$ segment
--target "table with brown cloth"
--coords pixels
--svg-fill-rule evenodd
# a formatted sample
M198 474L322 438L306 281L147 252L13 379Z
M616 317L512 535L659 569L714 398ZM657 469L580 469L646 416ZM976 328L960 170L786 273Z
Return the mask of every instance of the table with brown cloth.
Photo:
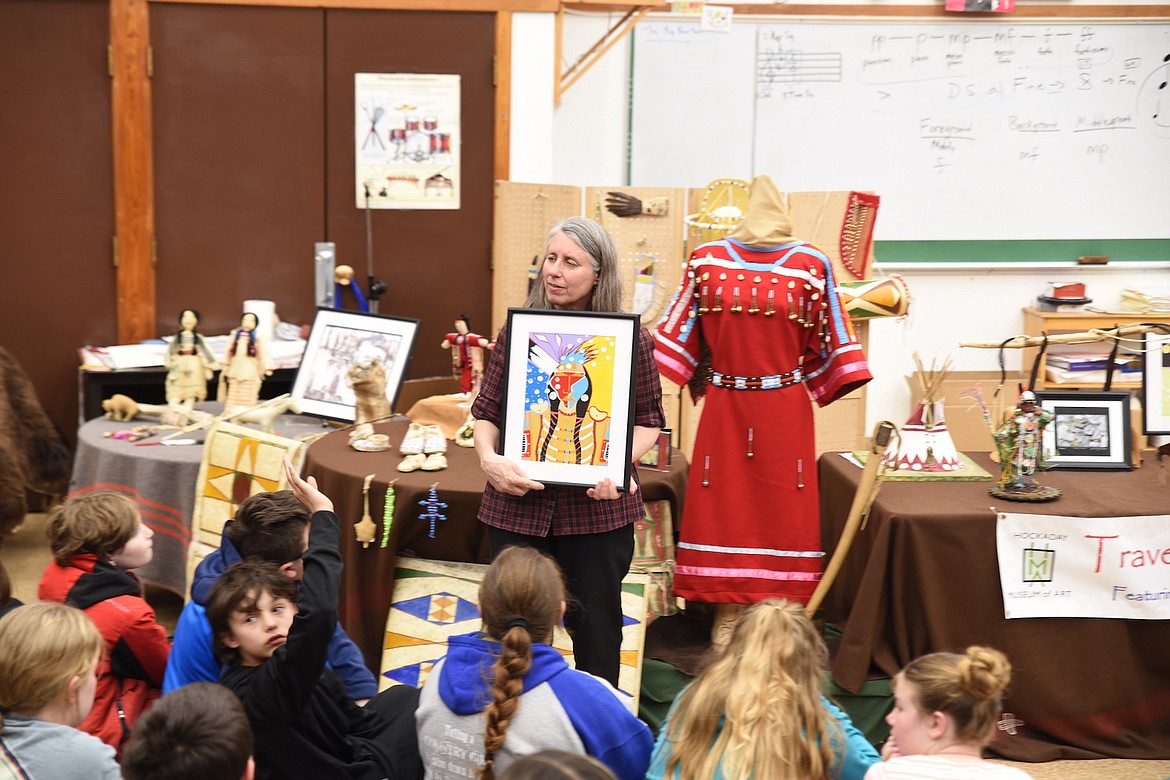
M1025 761L1088 758L1170 759L1170 621L1085 618L1005 619L996 552L995 512L1092 517L1160 515L1170 512L1170 486L1158 484L1158 467L1148 459L1144 468L1130 472L1049 471L1038 475L1038 483L1062 489L1063 497L1046 504L1011 502L988 495L989 482L883 482L865 530L860 532L824 605L826 621L841 624L844 632L832 666L835 681L853 692L870 676L892 676L909 661L928 652L958 651L977 643L1003 650L1013 665L1013 677L1003 708L1019 721L1013 734L998 733L992 749L1007 758ZM862 470L834 452L819 458L823 543L830 552L840 537ZM999 469L985 454L972 458L994 475Z
M489 563L487 533L476 517L486 480L474 450L448 443L446 470L402 473L395 469L403 457L397 450L409 424L406 419L374 424L375 432L388 435L392 449L377 453L362 453L349 448L347 431L334 432L313 443L307 451L303 474L315 476L322 491L332 500L342 523L341 551L345 566L340 594L339 617L347 632L362 651L370 669L380 669L387 612L393 594L396 554L436 560ZM670 500L673 518L680 516L688 469L686 459L679 450L672 450L671 470L665 473L640 467L641 492L646 500ZM357 542L352 527L363 515L362 483L366 475L375 474L370 490L369 510L378 530L377 540L365 548ZM448 505L439 511L448 519L436 522L435 539L428 538L429 522L419 518L430 488L437 482L438 500ZM395 509L389 545L382 549L382 521L387 482L397 480L394 486Z

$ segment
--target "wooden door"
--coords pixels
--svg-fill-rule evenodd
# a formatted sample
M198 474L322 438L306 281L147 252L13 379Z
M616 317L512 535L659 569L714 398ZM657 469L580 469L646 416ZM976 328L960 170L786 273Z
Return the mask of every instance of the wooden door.
M114 236L112 138L109 77L107 69L108 4L81 0L0 0L0 148L0 256L5 270L0 309L0 345L12 353L30 377L46 411L73 444L78 420L78 348L84 344L111 344L116 338L116 305L112 242Z
M200 309L204 333L224 333L239 323L244 299L273 299L281 319L298 324L311 320L313 309L313 247L325 237L324 207L325 157L323 10L316 9L154 3L150 8L152 46L154 50L153 115L159 334L175 332L182 308Z

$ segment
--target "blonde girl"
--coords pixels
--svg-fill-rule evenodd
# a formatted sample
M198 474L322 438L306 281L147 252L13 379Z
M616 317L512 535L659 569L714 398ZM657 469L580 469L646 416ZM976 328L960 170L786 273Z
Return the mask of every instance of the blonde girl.
M77 729L93 705L97 669L104 643L95 626L79 610L60 604L41 602L18 607L0 619L0 761L7 761L17 777L52 777L58 780L102 778L121 778L112 748Z
M428 780L479 776L492 780L519 756L546 750L560 750L596 757L621 780L642 780L648 763L652 741L648 728L629 711L628 703L604 680L570 668L561 653L551 646L554 630L564 614L566 597L560 571L551 557L529 547L505 548L487 570L479 591L482 632L450 637L448 655L436 664L423 688L416 717L420 751Z
M879 756L844 713L820 694L822 670L829 659L826 647L801 605L780 599L769 599L747 608L734 628L727 648L679 695L660 733L647 778L689 780L859 780Z
M982 761L982 748L991 741L1002 707L1002 696L1011 678L1011 666L1004 654L989 647L971 646L963 653L933 653L912 661L894 679L894 707L886 719L892 730L886 749L889 760L870 769L865 780L909 780L927 776L940 780L1027 780L1031 776L1019 769Z

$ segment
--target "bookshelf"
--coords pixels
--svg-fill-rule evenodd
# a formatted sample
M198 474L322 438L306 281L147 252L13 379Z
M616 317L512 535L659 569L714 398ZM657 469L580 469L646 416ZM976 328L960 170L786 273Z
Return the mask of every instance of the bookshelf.
M1076 332L1122 325L1149 323L1170 323L1170 312L1148 313L1048 312L1028 307L1023 309L1024 321L1024 334L1030 336L1051 335L1062 332ZM1081 389L1100 390L1103 386L1101 381L1083 382L1049 383L1047 379L1047 354L1038 369L1035 389ZM1113 390L1137 390L1141 383L1140 374L1132 374L1125 379L1118 370L1113 377ZM1096 344L1074 345L1077 351L1095 351L1098 346L1103 354L1108 354L1111 344L1100 342ZM1024 373L1028 373L1037 352L1036 348L1024 349L1023 367Z

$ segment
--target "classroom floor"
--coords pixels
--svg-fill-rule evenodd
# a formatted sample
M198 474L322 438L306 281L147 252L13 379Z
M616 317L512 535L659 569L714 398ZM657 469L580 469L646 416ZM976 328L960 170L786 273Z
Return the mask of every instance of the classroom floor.
M44 568L52 560L44 532L45 514L28 514L20 528L2 544L0 555L13 583L13 596L25 602L35 600L37 585ZM1170 780L1170 761L1114 760L1095 760L1091 761L1061 761L1042 764L1032 764L1004 761L996 762L1018 767L1027 772L1036 780ZM182 607L182 599L168 591L148 586L146 597L155 609L158 621L171 631Z

